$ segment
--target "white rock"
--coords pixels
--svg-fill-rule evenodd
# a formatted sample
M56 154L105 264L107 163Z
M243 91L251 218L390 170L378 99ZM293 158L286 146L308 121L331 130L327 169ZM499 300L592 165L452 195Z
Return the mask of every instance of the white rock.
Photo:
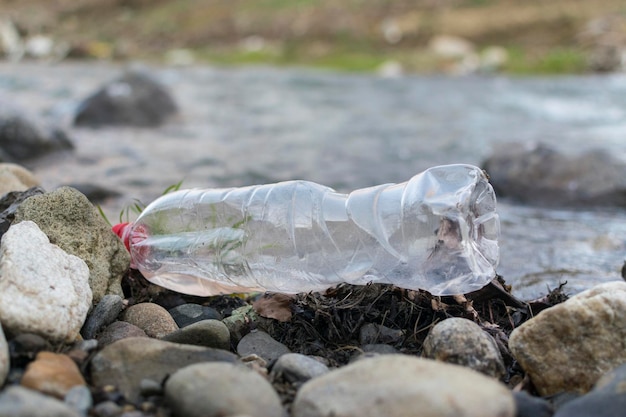
M475 46L469 41L460 37L445 35L433 36L429 42L428 46L431 51L437 55L444 58L454 58L461 59L469 55L474 54Z
M467 368L412 356L396 354L398 355L383 355L373 358L360 360L352 364L313 379L303 385L298 392L293 405L292 412L293 417L373 417L377 416L396 417L412 416L429 417L455 416L460 417L514 417L516 412L514 400L510 391L497 381Z
M10 368L9 351L8 344L1 326L0 327L0 386L3 385Z
M4 235L0 247L0 321L6 330L13 333L32 332L54 341L72 341L76 339L85 320L92 301L92 293L88 283L89 270L84 261L77 257L68 254L57 246L50 243L47 237L34 222L26 221L12 225Z

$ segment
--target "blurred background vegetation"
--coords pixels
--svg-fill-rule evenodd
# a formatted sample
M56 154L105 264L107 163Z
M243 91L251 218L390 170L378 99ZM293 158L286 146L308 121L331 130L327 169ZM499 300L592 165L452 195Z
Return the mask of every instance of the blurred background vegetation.
M438 72L461 73L481 71L503 71L509 73L574 73L623 70L626 65L626 2L621 0L327 0L0 0L4 55L16 57L7 43L7 33L13 31L24 44L19 58L46 54L63 58L98 59L140 59L179 65L203 62L230 65L246 64L297 65L356 71L378 71L389 74L408 72L427 73ZM28 42L34 38L40 43L28 47ZM43 51L46 41L50 51Z

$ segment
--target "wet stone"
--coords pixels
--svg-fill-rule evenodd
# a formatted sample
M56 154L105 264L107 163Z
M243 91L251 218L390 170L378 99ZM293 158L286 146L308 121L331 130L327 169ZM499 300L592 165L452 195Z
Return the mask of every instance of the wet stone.
M225 324L218 320L204 320L189 325L181 329L168 334L160 339L177 343L204 346L227 350L230 349L230 334Z
M123 308L123 299L118 295L110 294L104 296L89 315L81 331L83 338L88 339L94 338L101 329L114 321L122 310Z
M170 309L168 310L170 314L176 322L179 327L182 328L191 324L204 320L222 320L222 317L217 310L210 307L192 303L186 303Z
M237 347L237 353L242 357L255 354L264 359L270 366L282 355L291 352L286 346L272 338L270 335L262 331L252 331L242 338Z

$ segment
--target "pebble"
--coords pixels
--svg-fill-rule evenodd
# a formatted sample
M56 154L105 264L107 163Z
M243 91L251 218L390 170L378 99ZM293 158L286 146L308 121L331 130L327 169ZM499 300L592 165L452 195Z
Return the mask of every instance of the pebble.
M157 304L151 303L140 303L129 307L125 311L122 316L122 320L132 324L143 330L149 337L160 338L179 329L178 326L166 309Z
M28 189L39 185L38 179L29 171L18 164L8 163L0 163L0 195L13 191L24 191Z
M217 310L210 307L192 303L186 303L170 309L168 311L180 328L183 328L191 324L204 320L222 320L222 317Z
M430 331L423 344L423 357L468 367L477 371L496 378L504 377L505 371L505 365L500 351L491 335L482 330L479 325L468 319L452 317L437 323Z
M283 377L288 381L293 383L298 382L304 382L308 380L325 374L330 371L326 365L315 359L305 355L297 353L286 353L279 357L272 368L271 374L274 378L279 377Z
M259 417L280 417L283 413L281 401L269 382L259 374L239 364L223 363L202 363L188 366L175 372L167 381L165 387L165 397L175 416L182 417L213 417L243 415Z
M122 407L113 401L108 400L97 404L93 407L93 411L97 417L119 417L122 413Z
M63 402L54 398L20 386L10 386L0 393L0 416L15 417L82 417L78 412Z
M599 379L591 391L585 395L566 403L558 409L554 417L622 417L626 408L626 363L609 372Z
M554 413L554 408L550 402L540 397L535 397L524 391L512 392L516 403L517 413L516 417L552 417Z
M5 194L0 194L0 237L5 233L13 222L16 210L21 205L23 201L35 195L39 195L45 193L42 187L33 187L23 192L17 191L9 192Z
M258 320L258 316L253 307L249 305L238 308L232 311L231 315L223 319L222 322L228 327L233 345L237 345L245 335L250 332L251 324Z
M24 221L12 225L4 235L0 247L0 320L5 330L14 334L26 332L36 333L50 340L73 342L77 337L91 306L92 294L89 285L89 269L83 260L67 253L55 245L51 244L48 238L33 221Z
M106 327L98 337L99 345L104 347L118 340L130 337L148 337L148 335L140 328L132 324L122 321L116 321Z
M626 362L626 351L623 347L623 342L626 338L626 282L616 281L598 285L574 296L568 300L543 311L514 330L509 338L509 346L513 355L528 374L540 395L545 396L551 395L564 391L586 393L604 373Z
M376 343L378 344L368 344L361 346L362 352L363 350L363 355L372 356L382 354L394 354L401 353L394 347L386 344L382 344Z
M111 228L91 202L81 193L70 187L61 187L53 191L32 197L24 201L17 209L15 213L15 221L33 220L48 237L57 245L65 251L82 259L89 265L89 282L93 295L93 302L98 303L105 294L115 294L122 295L121 282L122 277L129 267L130 255L119 238L112 232Z
M93 384L97 387L112 385L116 386L125 397L131 401L138 401L140 397L140 384L142 379L150 379L160 383L168 376L180 368L194 363L219 361L228 362L235 362L237 357L232 353L217 349L173 343L150 338L142 338L133 337L119 340L105 347L92 359L90 368Z
M1 325L0 326L0 386L2 386L9 372L10 368L9 347Z
M419 415L425 417L515 417L515 403L511 392L502 384L495 380L468 368L432 360L405 355L382 355L377 357L360 360L306 382L297 393L292 409L292 417L328 417L332 416L353 417L365 417L384 416L389 417Z
M218 320L209 319L197 322L189 325L181 329L168 334L160 339L177 343L204 346L227 350L230 350L230 334L228 329L225 324Z
M367 323L360 328L359 333L359 341L361 345L376 344L393 344L399 342L404 336L404 331L397 329L392 329L388 327L372 323Z
M85 385L78 385L71 388L67 393L63 401L69 406L79 412L83 416L87 416L88 412L93 405L93 400L90 389Z
M28 365L21 381L22 386L63 399L71 389L76 386L87 385L80 371L74 361L66 355L45 351L38 353L36 359Z
M290 352L290 350L283 344L277 341L265 332L259 330L253 331L244 336L237 345L237 353L242 357L253 354L257 355L266 361L270 366L282 355Z
M83 338L88 339L94 338L101 329L115 321L123 308L123 299L118 295L114 294L110 294L103 297L89 315L81 331Z

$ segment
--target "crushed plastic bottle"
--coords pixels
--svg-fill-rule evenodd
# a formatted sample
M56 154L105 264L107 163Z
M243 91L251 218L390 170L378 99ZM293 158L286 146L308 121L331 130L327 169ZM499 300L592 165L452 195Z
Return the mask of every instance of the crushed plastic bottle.
M481 288L494 278L498 257L499 218L496 212L496 196L483 171L475 166L458 164L431 168L400 184L386 184L357 190L345 195L313 182L293 181L237 188L182 190L162 196L147 207L135 222L116 225L113 229L124 241L131 254L132 267L138 269L151 282L178 292L200 296L259 291L294 293L325 290L338 284L388 283L407 289L423 289L435 295L464 294Z

